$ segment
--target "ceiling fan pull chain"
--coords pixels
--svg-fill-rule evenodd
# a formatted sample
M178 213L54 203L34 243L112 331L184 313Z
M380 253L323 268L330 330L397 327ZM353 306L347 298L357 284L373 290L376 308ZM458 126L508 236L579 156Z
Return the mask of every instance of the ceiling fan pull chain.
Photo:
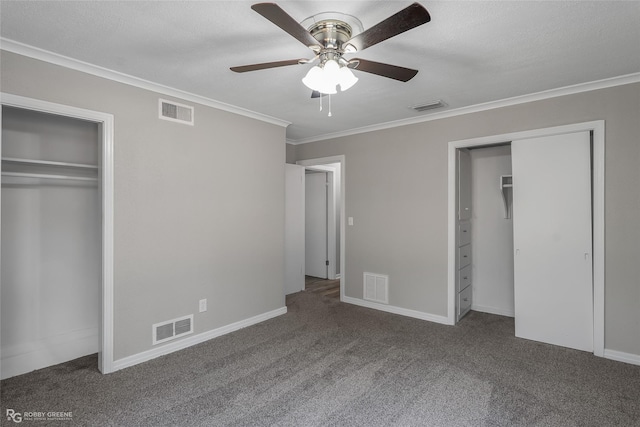
M323 97L321 93L319 95L319 99L320 107L319 111L322 111L323 110L323 106L322 99Z
M332 116L331 109L331 94L329 94L328 97L328 109L329 107L328 117L331 117Z

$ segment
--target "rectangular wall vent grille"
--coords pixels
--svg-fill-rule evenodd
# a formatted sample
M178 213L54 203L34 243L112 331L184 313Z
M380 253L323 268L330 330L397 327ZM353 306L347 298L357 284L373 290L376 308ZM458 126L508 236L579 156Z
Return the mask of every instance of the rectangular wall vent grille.
M163 341L172 338L174 335L174 324L172 323L168 323L170 324L165 324L157 326L156 329L156 342L161 341Z
M175 322L175 334L178 336L191 332L191 320L192 319L189 318L178 321Z
M155 324L152 327L152 335L153 345L161 343L175 339L185 335L191 334L193 331L193 314L175 319Z
M388 304L388 282L389 278L387 275L383 275L364 272L363 289L363 299L385 304Z
M159 117L160 119L172 121L185 124L194 125L194 107L170 101L159 99Z
M422 112L434 109L442 108L447 106L448 105L441 100L436 100L430 102L418 105L417 105L410 107L416 111L421 112Z

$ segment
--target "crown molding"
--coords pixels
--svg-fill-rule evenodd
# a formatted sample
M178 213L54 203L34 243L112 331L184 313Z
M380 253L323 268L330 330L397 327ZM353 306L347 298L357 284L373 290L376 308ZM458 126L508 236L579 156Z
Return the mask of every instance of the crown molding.
M196 103L284 127L290 126L291 122L218 101L212 99L149 81L45 50L9 39L0 37L0 49L34 59L39 60L121 83ZM479 112L563 96L640 82L640 72L584 83L577 84L509 98L433 113L423 116L387 122L294 140L290 139L285 140L288 144L297 145L376 131Z
M640 82L640 72L584 83L577 84L499 100L433 113L426 116L397 120L343 131L295 140L287 139L288 144L297 145L359 134L425 122L495 109L558 97L601 89Z
M9 39L0 37L0 50L6 51L67 68L143 89L203 105L265 122L284 127L290 126L290 122L212 99L156 83L137 77L115 71L82 61L32 46Z

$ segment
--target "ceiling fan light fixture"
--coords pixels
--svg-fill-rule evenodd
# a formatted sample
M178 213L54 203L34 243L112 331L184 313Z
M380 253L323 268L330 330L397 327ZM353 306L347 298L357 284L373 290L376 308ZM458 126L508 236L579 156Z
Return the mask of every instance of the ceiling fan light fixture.
M309 70L307 74L301 81L310 89L314 91L317 91L323 94L333 94L337 93L336 87L337 83L335 79L327 78L327 74L325 69L318 66L314 66Z
M310 69L302 81L308 88L314 91L317 91L323 94L336 94L337 92L336 87L339 83L338 79L340 75L340 68L336 61L330 60L322 64L322 68L319 66L315 66Z
M315 66L310 69L301 81L310 89L325 94L337 94L336 86L340 85L341 91L345 91L354 85L358 80L348 67L339 65L337 61L330 59L319 66Z

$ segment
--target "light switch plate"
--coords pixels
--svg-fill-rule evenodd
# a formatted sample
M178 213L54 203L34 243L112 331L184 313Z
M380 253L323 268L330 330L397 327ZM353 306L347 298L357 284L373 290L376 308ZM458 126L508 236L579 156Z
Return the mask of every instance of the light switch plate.
M207 299L201 299L199 302L199 312L206 312L207 310Z

